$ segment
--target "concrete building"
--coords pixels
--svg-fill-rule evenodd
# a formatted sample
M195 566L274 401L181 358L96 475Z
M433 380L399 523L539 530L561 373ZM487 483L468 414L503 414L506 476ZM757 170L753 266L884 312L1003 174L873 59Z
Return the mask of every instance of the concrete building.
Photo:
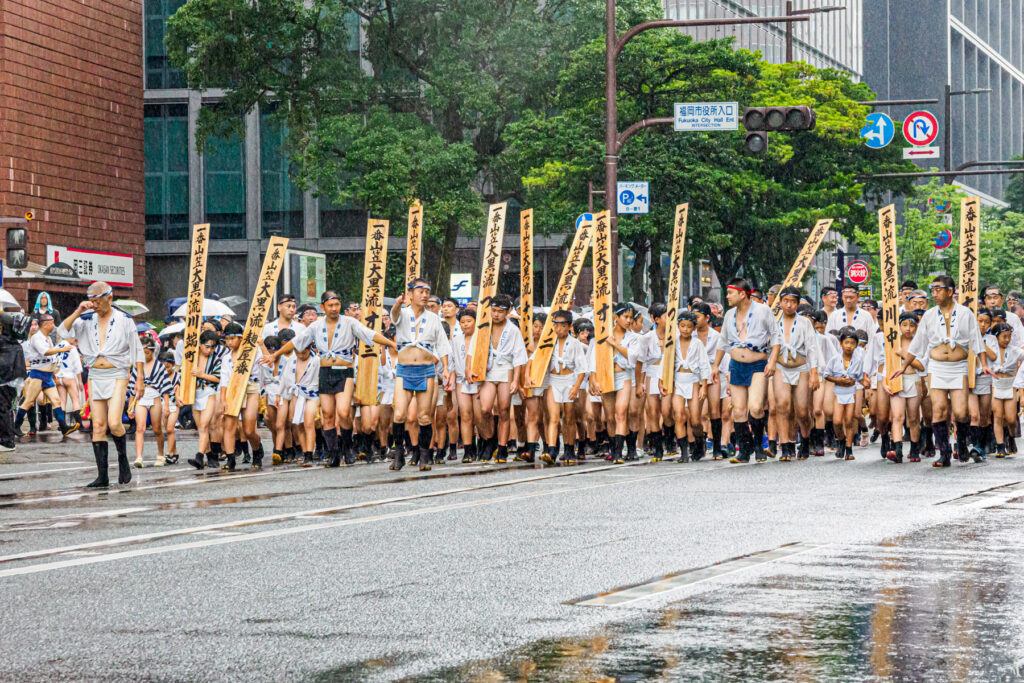
M939 99L937 104L923 106L938 117L941 128L949 127L952 149L946 149L944 131L938 138L942 158L920 164L924 167L949 165L952 169L965 162L1008 160L1024 151L1024 4L1019 0L922 0L908 3L901 0L864 0L865 79L881 99ZM1008 176L967 176L959 184L991 204L1001 204ZM913 108L891 107L884 111L901 121ZM950 121L944 121L946 92L954 93L950 98ZM987 89L991 92L964 92Z
M17 218L32 210L36 218L28 226L29 268L18 272L5 267L3 285L27 308L40 291L49 291L59 312L66 314L77 306L88 283L99 278L115 284L115 295L146 298L143 191L142 0L108 0L98 3L69 0L6 0L0 6L0 165L4 169L0 189L0 218ZM81 277L72 281L42 271L55 260L73 265Z

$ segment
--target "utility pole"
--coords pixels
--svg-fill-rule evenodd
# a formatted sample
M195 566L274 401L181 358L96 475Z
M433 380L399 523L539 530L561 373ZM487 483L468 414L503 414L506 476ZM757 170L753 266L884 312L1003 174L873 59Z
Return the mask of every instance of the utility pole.
M834 6L796 10L793 9L793 0L786 0L786 7L785 11L787 17L799 16L845 10L846 6ZM793 26L790 22L786 24L785 49L785 63L792 63L794 56L794 35Z
M628 41L643 32L657 28L762 24L804 22L810 19L806 16L783 16L680 20L667 19L646 21L632 27L619 37L617 32L615 18L616 0L606 0L606 139L605 162L605 207L609 214L612 252L611 276L616 300L621 294L621 274L618 267L617 196L617 170L620 151L626 140L642 128L652 125L668 124L674 122L672 117L651 118L634 124L620 134L618 128L616 95L617 91L617 77L616 66L617 58Z

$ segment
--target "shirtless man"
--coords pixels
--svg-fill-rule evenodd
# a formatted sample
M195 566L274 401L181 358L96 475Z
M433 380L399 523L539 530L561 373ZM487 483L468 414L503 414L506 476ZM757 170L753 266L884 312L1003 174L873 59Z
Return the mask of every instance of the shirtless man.
M928 355L929 391L932 408L932 430L940 456L932 463L933 467L950 467L951 461L948 422L951 413L957 424L958 457L963 462L970 457L980 463L983 459L983 453L979 446L981 427L971 427L968 415L968 354L973 350L984 373L990 374L984 344L976 318L972 311L954 300L954 280L946 275L939 275L930 286L935 306L927 311L922 318L918 330L906 352L902 366L892 373L891 378L907 373L916 359Z
M62 322L57 331L62 339L76 338L85 364L89 369L89 398L92 432L92 444L99 477L87 486L97 488L109 486L107 470L108 458L107 430L109 426L118 455L119 483L128 483L131 479L131 468L127 457L125 429L121 420L126 391L132 366L136 367L137 376L143 376L144 357L134 322L127 314L112 308L112 287L105 282L97 281L88 286L86 301L81 302L75 311ZM144 389L143 382L136 382L134 400L141 399ZM82 319L83 314L92 312L88 319Z

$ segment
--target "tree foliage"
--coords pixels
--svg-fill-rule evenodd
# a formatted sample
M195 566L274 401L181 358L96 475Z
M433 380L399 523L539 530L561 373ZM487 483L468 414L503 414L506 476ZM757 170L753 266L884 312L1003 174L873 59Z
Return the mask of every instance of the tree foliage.
M297 181L338 203L351 202L404 227L405 209L414 197L424 200L425 270L437 278L435 289L444 290L458 233L479 234L484 226L481 202L503 200L520 185L501 160L507 126L526 112L548 110L558 77L572 50L603 33L603 3L598 0L547 0L543 2L451 0L190 0L168 22L167 44L172 61L184 71L190 89L228 88L223 105L202 110L197 137L200 145L213 134L240 129L244 113L278 103L273 115L286 129L285 151L296 164ZM623 0L618 17L633 24L660 11L656 0ZM360 43L353 28L361 24L365 35Z
M814 106L818 116L814 132L771 135L768 153L756 156L743 152L744 132L675 133L668 129L649 128L627 141L620 157L619 177L624 180L651 180L651 214L619 219L620 239L643 259L647 252L657 254L669 247L675 204L690 202L687 257L709 259L721 281L742 273L762 283L778 282L786 274L814 222L821 217L837 218L836 228L851 236L857 226L866 227L871 219L860 202L881 199L885 190L909 190L909 181L859 182L857 175L913 169L900 159L898 146L869 151L858 136L868 110L855 102L873 98L868 86L851 82L846 75L800 63L773 65L761 61L756 53L733 49L730 39L699 43L671 28L643 33L625 46L618 63L619 130L646 118L671 116L674 102L738 101L741 107L778 104ZM587 180L603 186L604 44L600 39L578 49L560 76L555 102L557 113L527 114L509 127L509 165L521 173L526 204L537 207L537 226L556 230L585 208ZM664 299L664 287L657 257L651 265L652 300Z

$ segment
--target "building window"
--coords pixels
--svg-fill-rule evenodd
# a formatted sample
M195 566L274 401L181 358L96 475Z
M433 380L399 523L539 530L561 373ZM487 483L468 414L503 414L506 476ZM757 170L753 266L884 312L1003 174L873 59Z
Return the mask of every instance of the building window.
M261 170L262 175L261 196L262 224L263 238L275 235L297 238L302 237L304 233L303 192L293 183L291 175L292 165L282 151L285 132L282 126L272 120L269 113L262 113L260 123Z
M246 235L246 188L244 143L236 134L229 138L211 137L206 144L203 157L205 208L206 220L211 225L211 239L244 239Z
M343 205L336 205L326 196L319 197L320 217L320 237L365 237L367 228L367 212L351 203Z
M144 110L146 239L151 240L175 240L188 238L189 213L188 163L188 104L173 104L145 105Z
M167 19L185 4L186 0L145 0L145 44L146 88L157 89L182 88L187 87L181 70L171 67L164 41Z

